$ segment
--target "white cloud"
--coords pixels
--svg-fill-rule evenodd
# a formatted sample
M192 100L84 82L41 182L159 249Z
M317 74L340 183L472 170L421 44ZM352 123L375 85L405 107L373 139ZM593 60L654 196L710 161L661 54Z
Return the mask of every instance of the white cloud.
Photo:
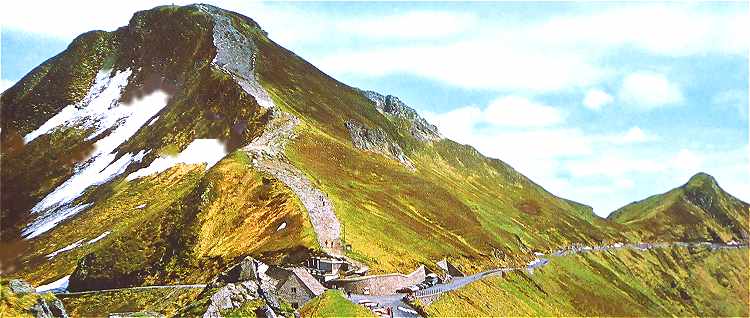
M333 53L315 56L312 60L323 69L337 75L361 75L373 77L402 74L413 74L463 88L533 92L553 92L596 85L615 77L621 70L606 62L621 50L635 49L660 56L677 57L701 54L745 55L748 45L745 16L732 10L711 10L678 4L657 5L651 4L629 4L594 10L581 10L574 14L561 14L534 19L519 20L513 19L477 22L479 28L465 32L460 40L430 41L418 41L393 45L375 44L376 49L359 47L338 49ZM379 32L376 38L399 37L399 31L391 29L387 22L367 18L362 23L373 26ZM680 101L681 94L675 94L674 86L667 86L667 95L645 100L652 106ZM440 22L436 21L427 28L440 28Z
M497 99L490 103L484 111L483 118L487 122L495 125L506 126L533 127L550 126L562 122L564 116L557 108L536 102L523 97L515 96L505 96Z
M541 51L536 48L525 48L509 45L506 39L489 38L485 39L464 41L441 45L422 45L394 46L381 49L349 50L311 59L314 63L327 72L344 75L382 76L405 73L432 79L459 87L496 90L508 90L533 92L556 91L571 87L586 86L597 82L608 75L609 71L605 68L593 65L582 56L570 53L558 53Z
M592 110L600 110L604 106L611 104L615 99L609 94L601 90L597 89L589 89L586 93L582 102L584 106Z
M387 16L360 17L339 22L336 27L343 33L351 33L366 37L394 39L392 38L417 38L422 39L426 38L443 37L467 31L476 28L477 18L475 15L467 13L440 11L413 11L409 12Z
M466 107L458 108L445 113L439 113L426 112L422 115L430 122L438 126L442 134L453 140L464 143L468 143L473 140L472 136L474 127L482 119L482 110L477 107L470 106Z
M468 106L455 109L445 113L439 113L426 112L424 115L427 120L437 125L443 134L454 140L466 143L473 141L481 142L481 140L475 140L472 136L475 132L476 126L480 124L488 124L495 128L518 128L549 127L563 122L564 114L555 107L547 105L519 96L510 95L497 98L491 102L484 109L474 106Z
M636 156L628 156L604 154L578 160L566 162L565 168L572 176L577 177L605 176L613 178L618 178L633 173L651 172L649 173L660 172L666 170L667 166L657 161L650 159L637 158Z
M747 54L749 30L746 11L717 6L711 7L674 3L667 4L634 4L611 6L607 9L593 10L583 13L559 16L543 22L534 29L532 34L552 43L590 48L603 47L615 48L632 47L654 54L669 56L681 56L712 53L742 55Z
M617 178L619 179L615 179L614 184L615 188L624 189L629 189L634 187L635 185L634 181L630 179L624 178Z
M703 162L703 158L697 154L687 149L681 149L675 156L672 160L672 166L677 169L690 173L695 173L699 172L702 166Z
M715 95L712 99L712 104L720 109L736 109L738 116L743 120L748 120L748 96L747 91L737 90L725 90Z
M625 77L619 92L619 98L626 104L638 109L648 110L669 105L673 105L681 103L684 99L681 89L678 85L670 81L662 74L649 71L638 71L629 74Z
M626 144L641 143L656 140L657 136L647 132L643 130L637 126L633 126L629 130L622 134L610 136L604 139L608 142L616 144Z
M0 93L4 92L7 89L14 85L16 83L13 81L2 79L0 79Z

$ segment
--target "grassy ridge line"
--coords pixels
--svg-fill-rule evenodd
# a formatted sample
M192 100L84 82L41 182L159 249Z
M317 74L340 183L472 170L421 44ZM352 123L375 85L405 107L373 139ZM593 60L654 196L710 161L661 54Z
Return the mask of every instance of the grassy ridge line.
M566 257L554 257L550 265L535 270L533 276L522 271L478 281L458 290L444 294L426 309L431 316L479 316L498 315L521 316L595 316L599 315L616 316L748 316L748 267L747 250L722 250L711 252L704 248L671 248L645 251L624 250L582 254Z

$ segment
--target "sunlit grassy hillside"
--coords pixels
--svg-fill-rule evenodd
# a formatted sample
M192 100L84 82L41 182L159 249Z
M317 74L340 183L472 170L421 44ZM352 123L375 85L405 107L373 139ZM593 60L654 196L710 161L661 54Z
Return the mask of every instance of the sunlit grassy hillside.
M507 275L478 281L456 291L445 294L426 309L431 316L669 316L747 316L750 296L748 284L750 269L746 249L722 250L714 253L703 248L688 248L658 249L644 252L628 250L586 253L578 256L553 257L550 264L529 274L525 272L515 272Z

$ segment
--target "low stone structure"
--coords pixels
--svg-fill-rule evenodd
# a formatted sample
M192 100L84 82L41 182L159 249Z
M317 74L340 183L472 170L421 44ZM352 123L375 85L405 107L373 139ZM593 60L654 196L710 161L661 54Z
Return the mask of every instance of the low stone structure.
M313 298L325 292L326 288L314 277L305 269L300 267L285 269L278 274L278 284L276 290L278 297L291 304L293 308L297 309Z
M373 275L358 277L337 279L329 282L330 288L342 288L347 291L359 294L365 294L366 291L373 295L386 295L396 293L396 291L402 288L423 282L426 277L426 268L422 265L413 272L407 275L399 273L379 275Z

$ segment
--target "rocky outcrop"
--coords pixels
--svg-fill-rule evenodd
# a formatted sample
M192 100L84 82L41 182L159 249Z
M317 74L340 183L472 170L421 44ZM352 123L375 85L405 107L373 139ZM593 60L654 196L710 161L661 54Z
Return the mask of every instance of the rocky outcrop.
M280 311L281 307L274 293L277 281L266 274L267 265L251 257L247 257L231 268L217 276L206 288L206 290L218 290L210 296L209 304L202 317L221 317L223 312L231 311L240 307L247 302L254 301L261 301L265 304L262 309L266 317L275 317L274 311Z
M67 318L68 316L65 310L62 302L57 298L53 296L49 297L42 296L37 299L37 301L31 309L33 315L38 318Z
M380 128L371 129L354 120L350 120L345 124L350 134L353 145L360 149L373 152L378 153L395 160L406 166L410 170L415 171L415 166L411 161L404 153L400 146L388 138L387 134Z
M254 281L245 281L240 283L230 283L224 286L211 296L208 308L202 317L222 317L222 311L227 311L241 307L246 302L259 299L258 288L258 284Z
M360 91L364 96L373 101L377 110L384 114L405 120L411 124L410 132L413 137L422 142L429 142L439 140L443 138L436 126L432 125L423 118L413 109L401 101L398 97L390 95L383 95L373 91Z
M232 76L242 89L255 98L258 104L266 108L272 108L274 105L270 97L257 80L254 71L257 56L257 50L252 40L237 30L232 23L230 18L220 9L207 4L197 4L198 8L212 17L214 22L213 31L213 41L217 52L212 63Z
M9 286L12 292L16 294L20 294L20 295L32 293L34 292L34 290L33 286L29 284L29 283L19 279L14 279L9 281Z
M3 295L2 306L2 316L31 315L38 318L47 318L58 317L67 318L68 316L62 302L53 294L48 292L43 294L37 293L32 285L25 281L18 279L13 279L8 282L8 286L1 286Z

